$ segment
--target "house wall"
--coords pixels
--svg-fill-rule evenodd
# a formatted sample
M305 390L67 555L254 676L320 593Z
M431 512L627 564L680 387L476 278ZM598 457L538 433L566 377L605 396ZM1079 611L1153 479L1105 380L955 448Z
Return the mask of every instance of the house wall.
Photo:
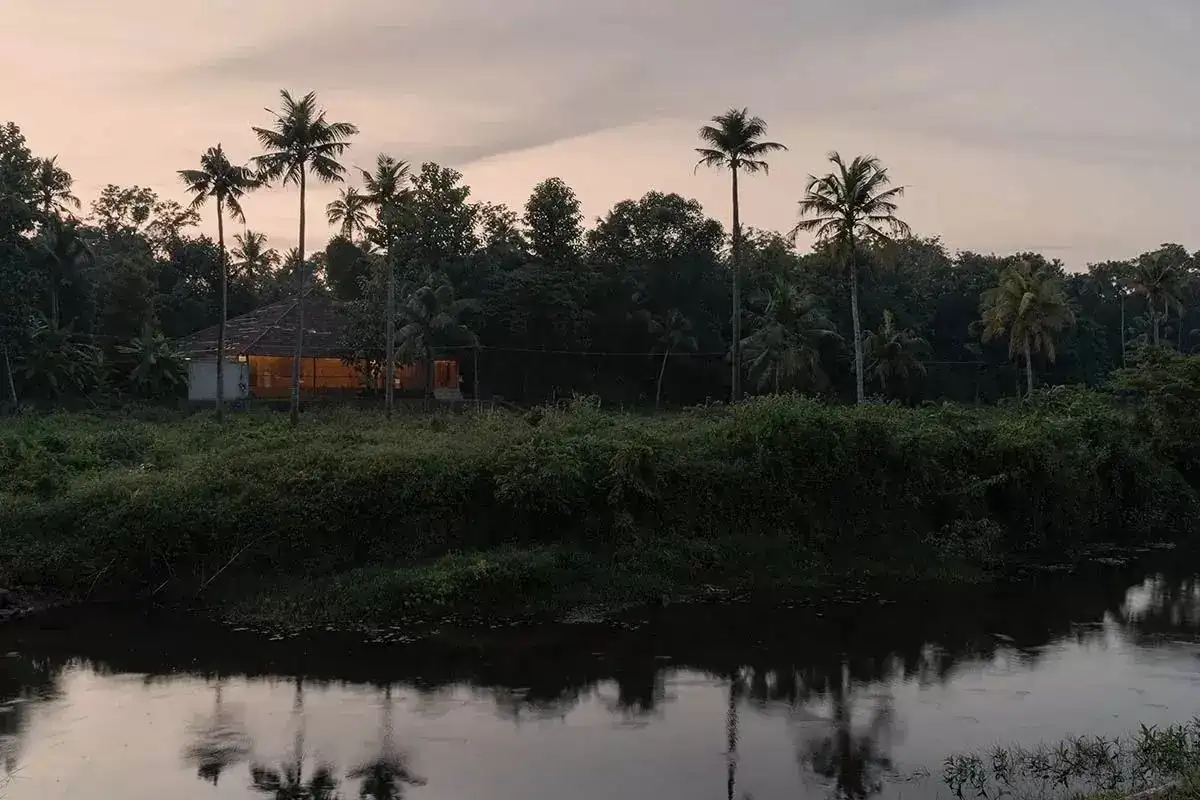
M356 392L364 388L362 377L354 367L343 363L340 358L303 358L301 364L301 393L307 395L328 393L333 394ZM290 396L293 360L290 356L249 356L249 390L252 396L262 398ZM459 386L459 365L455 359L443 359L434 362L434 390L457 391ZM401 391L424 392L424 364L397 365L396 374L396 388Z
M190 402L205 403L215 403L217 393L217 362L215 358L208 360L189 360L188 365L188 398ZM224 392L226 400L237 400L246 398L249 393L250 369L248 364L235 361L226 361L224 372L225 381Z
M302 358L301 363L301 393L327 391L338 392L355 391L363 387L361 377L352 366L345 365L339 358ZM293 358L288 356L249 356L250 378L250 389L254 397L286 397L290 395L292 380Z

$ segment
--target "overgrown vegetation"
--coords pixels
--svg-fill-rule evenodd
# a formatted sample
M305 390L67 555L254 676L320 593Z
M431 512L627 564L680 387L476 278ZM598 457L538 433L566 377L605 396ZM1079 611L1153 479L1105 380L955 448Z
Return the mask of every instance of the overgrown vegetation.
M1016 800L1049 800L1053 798L1090 798L1094 800L1121 800L1133 793L1163 789L1153 797L1179 800L1200 797L1200 718L1186 725L1157 728L1142 726L1138 733L1129 737L1109 739L1096 736L1072 737L1056 744L1031 747L997 747L988 753L954 755L945 759L942 780L958 800L1004 798Z
M1095 394L1062 390L1020 407L992 409L831 406L787 395L654 417L605 413L589 398L525 415L431 416L392 423L357 411L315 417L298 432L273 416L239 416L222 426L205 417L165 421L61 415L21 417L0 433L0 473L11 476L0 493L0 581L89 595L174 594L243 599L246 575L263 598L258 607L314 619L394 618L471 610L486 615L524 611L549 603L638 602L700 591L727 590L766 593L876 570L908 576L983 573L1031 559L1069 557L1099 543L1140 544L1191 531L1199 518L1196 496L1183 474L1149 438L1129 435L1134 416Z

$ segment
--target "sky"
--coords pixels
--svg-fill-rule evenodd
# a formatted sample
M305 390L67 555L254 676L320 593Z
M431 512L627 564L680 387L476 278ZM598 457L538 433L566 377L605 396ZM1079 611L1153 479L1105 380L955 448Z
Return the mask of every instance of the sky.
M239 160L257 154L252 125L268 126L281 89L316 91L330 118L359 125L346 164L369 167L381 150L415 163L432 160L461 170L475 198L520 208L538 180L560 176L578 192L590 221L619 201L655 189L697 198L712 216L729 223L728 175L695 170L696 131L709 118L737 105L767 119L769 137L791 148L773 158L770 174L743 182L743 218L748 226L785 231L792 227L807 175L825 171L828 152L876 154L906 191L900 214L920 235L940 235L950 248L988 252L1039 251L1078 270L1093 261L1129 257L1170 240L1200 250L1200 215L1191 199L1200 175L1200 4L1194 0L680 0L344 0L340 3L298 0L0 0L0 119L17 122L37 155L59 155L86 206L105 183L151 186L163 196L185 201L176 170L196 167L202 150L219 142ZM260 192L244 203L249 223L282 249L295 245L299 195L291 188ZM324 245L323 209L337 188L321 186L309 194L310 248ZM216 230L212 210L206 208L204 230Z

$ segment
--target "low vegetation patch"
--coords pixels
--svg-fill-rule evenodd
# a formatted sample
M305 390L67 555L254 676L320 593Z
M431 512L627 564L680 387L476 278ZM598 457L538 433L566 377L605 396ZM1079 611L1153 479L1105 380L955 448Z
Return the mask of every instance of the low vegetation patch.
M1123 800L1130 797L1187 800L1200 797L1200 719L1188 724L1163 728L1142 727L1136 735L1112 739L1090 736L1071 737L1055 744L1032 747L997 747L988 753L954 755L945 760L942 779L955 798L1011 798L1015 800Z
M477 611L537 605L548 597L583 597L600 584L606 601L715 590L769 592L876 569L893 574L984 574L1027 560L1068 558L1100 543L1135 545L1174 537L1196 528L1198 499L1185 477L1148 437L1132 433L1130 415L1089 393L1062 392L1025 406L999 409L836 407L790 396L652 417L606 413L587 399L526 415L436 416L392 422L363 411L312 415L296 430L278 416L237 415L220 427L207 416L146 421L131 417L61 415L21 417L0 430L0 582L43 587L82 596L219 596L250 581L268 606L300 615L386 618L469 605Z

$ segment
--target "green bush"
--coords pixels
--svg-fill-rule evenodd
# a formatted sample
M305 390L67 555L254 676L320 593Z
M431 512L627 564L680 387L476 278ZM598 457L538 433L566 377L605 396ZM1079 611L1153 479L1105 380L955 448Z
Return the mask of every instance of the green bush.
M1198 520L1196 494L1151 438L1132 435L1128 416L1096 395L1061 394L1024 407L1002 409L833 407L794 397L768 398L725 409L646 417L603 413L593 402L544 411L536 425L503 412L385 422L381 415L344 411L310 417L296 430L278 416L234 416L222 427L206 416L155 424L125 417L52 416L20 418L0 433L0 579L70 590L115 586L137 591L167 581L199 587L229 563L228 576L329 576L359 569L399 570L457 553L564 548L652 561L657 551L684 541L700 564L706 552L762 553L761 570L769 573L783 542L804 564L894 560L907 564L961 562L991 568L1016 558L1063 557L1103 541L1136 544L1189 532ZM705 578L722 580L718 564Z

